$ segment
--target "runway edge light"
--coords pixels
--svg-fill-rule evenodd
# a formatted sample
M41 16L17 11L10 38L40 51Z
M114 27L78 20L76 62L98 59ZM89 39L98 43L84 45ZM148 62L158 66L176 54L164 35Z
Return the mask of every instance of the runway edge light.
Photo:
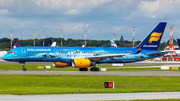
M109 88L114 89L114 82L112 81L107 81L105 82L104 83L104 88Z

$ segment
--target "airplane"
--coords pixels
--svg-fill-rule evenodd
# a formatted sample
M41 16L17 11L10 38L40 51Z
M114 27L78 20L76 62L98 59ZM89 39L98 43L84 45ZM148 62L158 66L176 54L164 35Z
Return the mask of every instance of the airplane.
M12 48L13 49L18 47L19 46L19 42L16 42Z
M178 50L180 50L180 39L177 39L178 45Z
M180 39L177 39L178 46L174 46L170 45L172 46L172 50L175 50L175 54L180 55Z
M169 51L158 51L159 44L165 29L167 22L159 22L141 42L137 47L131 48L118 48L98 47L32 47L34 46L28 47L30 46L24 47L20 47L10 50L3 58L4 60L22 63L22 70L26 72L25 63L26 62L54 62L55 67L65 67L72 66L76 68L79 68L79 71L88 71L87 67L94 66L89 70L94 71L99 71L99 68L96 67L96 64L103 63L125 63L141 61L148 59L151 59L157 57L162 56L165 54L171 52Z
M178 45L179 46L173 46L173 44L169 43L169 47L168 45L164 50L166 51L171 50L175 51L172 53L165 54L165 56L173 56L180 55L180 39L177 39ZM176 54L173 54L174 53Z
M52 47L56 47L56 42L53 42L51 46Z
M0 51L0 59L2 59L2 58L6 53L7 55L7 51Z
M113 40L110 40L111 44L112 49L113 48L117 48L117 46Z
M3 56L9 52L5 51L0 51L0 58L1 60ZM19 46L19 42L16 42L14 46L11 48L13 49L18 47Z

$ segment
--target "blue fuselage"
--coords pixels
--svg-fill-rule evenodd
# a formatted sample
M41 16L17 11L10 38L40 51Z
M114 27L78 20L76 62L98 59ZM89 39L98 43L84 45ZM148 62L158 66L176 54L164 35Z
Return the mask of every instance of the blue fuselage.
M112 59L108 59L97 61L97 63L121 63L132 62L141 61L157 57L164 55L165 54L151 55L147 55L147 53L151 53L158 52L160 51L156 51L150 50L142 49L140 53L134 53L139 49L135 48L110 48L106 47L102 48L98 47L97 48L87 47L18 47L20 48L16 48L9 51L9 53L4 56L3 59L8 61L21 62L32 62L36 61L41 62L58 62L71 63L72 60L70 59L75 58L82 58L90 56L112 55L119 54L126 54L125 56L121 57L115 57Z

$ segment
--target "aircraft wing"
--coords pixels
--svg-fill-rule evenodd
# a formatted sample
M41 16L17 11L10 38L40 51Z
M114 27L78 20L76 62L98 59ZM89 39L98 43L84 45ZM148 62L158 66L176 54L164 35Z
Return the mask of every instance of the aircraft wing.
M174 52L176 51L173 50L169 50L171 51L164 51L152 53L147 53L147 55L151 55L164 54Z
M113 59L115 57L121 57L126 55L128 54L117 54L111 55L113 54L109 55L100 55L94 56L80 57L75 57L78 58L83 58L96 61L99 61L107 59ZM73 59L73 58L72 57L72 59Z
M137 50L135 53L130 53L122 54L118 54L104 55L98 55L94 56L80 57L75 57L78 58L83 58L96 61L99 61L107 59L113 59L115 57L122 57L126 55L135 54L140 53L142 49L143 45L143 43ZM73 59L73 58L72 57L72 59Z

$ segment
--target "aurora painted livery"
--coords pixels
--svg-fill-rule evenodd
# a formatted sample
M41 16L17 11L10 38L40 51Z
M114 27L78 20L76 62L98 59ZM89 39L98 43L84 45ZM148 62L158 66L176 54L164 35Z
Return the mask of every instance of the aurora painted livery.
M167 23L165 22L159 22L155 27L142 41L137 47L133 48L119 48L99 47L94 48L90 47L21 47L10 50L8 54L6 54L3 58L4 60L18 62L23 64L23 68L24 72L26 70L25 65L24 67L25 62L53 62L55 67L64 67L73 66L77 68L81 71L87 71L88 69L87 67L93 66L90 71L99 71L99 68L96 68L96 63L123 63L141 61L161 56L169 52L159 51L157 50L165 28Z

